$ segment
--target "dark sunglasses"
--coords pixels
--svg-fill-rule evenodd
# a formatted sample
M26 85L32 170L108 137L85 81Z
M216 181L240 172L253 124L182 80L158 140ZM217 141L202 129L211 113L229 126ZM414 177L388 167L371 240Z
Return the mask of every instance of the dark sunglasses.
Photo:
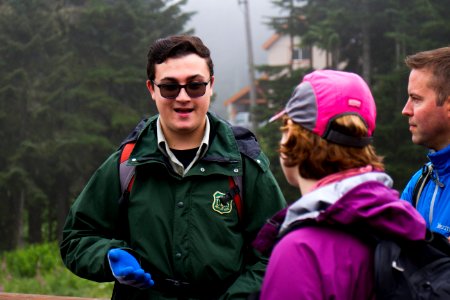
M206 87L212 79L209 79L208 82L190 82L184 85L176 84L178 83L157 84L152 80L153 84L159 88L161 96L168 99L175 99L179 94L182 88L184 88L189 97L194 98L202 97L206 91Z

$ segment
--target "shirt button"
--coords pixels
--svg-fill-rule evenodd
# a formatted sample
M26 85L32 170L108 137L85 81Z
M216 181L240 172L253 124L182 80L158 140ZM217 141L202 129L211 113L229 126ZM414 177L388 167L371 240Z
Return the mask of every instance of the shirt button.
M236 173L240 172L239 171L239 169L235 168L233 171Z
M201 167L203 168L200 168L201 173L202 172L205 172L205 168Z
M182 256L183 255L179 252L175 254L176 258L181 258Z
M177 203L177 207L180 208L184 207L184 202L181 201Z

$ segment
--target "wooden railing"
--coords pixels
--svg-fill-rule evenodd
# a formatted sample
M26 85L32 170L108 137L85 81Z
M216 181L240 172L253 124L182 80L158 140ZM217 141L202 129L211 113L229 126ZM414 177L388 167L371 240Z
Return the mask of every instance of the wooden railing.
M94 298L84 298L78 297L58 296L42 295L30 294L8 293L4 293L0 292L0 300L104 300L106 299Z

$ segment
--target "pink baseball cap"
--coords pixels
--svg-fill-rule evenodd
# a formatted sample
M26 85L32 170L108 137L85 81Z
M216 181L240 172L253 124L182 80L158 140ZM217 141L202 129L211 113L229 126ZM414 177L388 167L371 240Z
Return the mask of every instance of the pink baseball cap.
M364 80L357 74L348 72L331 70L318 70L304 76L303 80L295 89L285 108L270 119L270 123L286 114L296 123L327 140L339 144L347 146L362 147L371 143L373 133L375 129L376 111L376 107L374 99L369 88ZM331 129L330 125L333 120L340 116L351 114L358 115L365 123L368 129L368 137L357 137L348 135Z

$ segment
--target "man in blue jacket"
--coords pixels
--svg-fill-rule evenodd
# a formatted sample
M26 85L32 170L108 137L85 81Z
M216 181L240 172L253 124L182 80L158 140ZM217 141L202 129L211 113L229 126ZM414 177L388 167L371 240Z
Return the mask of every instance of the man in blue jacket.
M406 65L411 69L408 86L408 99L402 111L403 115L408 117L409 126L412 136L413 143L426 147L429 151L428 155L429 163L413 175L402 194L402 198L414 204L425 219L429 228L450 238L450 192L449 188L450 180L450 47L441 48L417 53L406 58ZM422 188L416 185L422 175L425 175L430 167L432 168L428 178Z

